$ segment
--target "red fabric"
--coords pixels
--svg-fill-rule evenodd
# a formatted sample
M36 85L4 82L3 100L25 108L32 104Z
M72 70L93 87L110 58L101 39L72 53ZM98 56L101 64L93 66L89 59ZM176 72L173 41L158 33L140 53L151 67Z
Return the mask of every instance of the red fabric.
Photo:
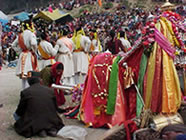
M105 66L95 67L93 65L93 69L95 69L95 73L100 85L100 87L101 89L98 88L95 78L93 79L91 84L92 86L90 93L99 93L104 92L104 88L106 90L106 94L108 94L109 78L108 81L106 80L107 76L110 77L110 71L108 71L108 66L104 65ZM107 104L107 98L101 99L100 95L99 97L98 95L96 98L92 96L93 106L94 110L96 110L96 108L100 108L100 115L95 115L94 118L93 127L98 128L96 127L101 127L110 122L111 118L111 116L106 114L104 106L108 105ZM109 65L110 66L112 65L112 61L114 57L110 54L105 54L107 55L103 55L103 57L101 57L99 56L94 59L94 64L103 64L105 63Z
M25 45L24 42L22 34L19 34L18 39L19 45L23 52L28 50Z
M59 64L63 64L60 62L56 62L56 63L52 65L51 70L52 77L55 79L55 84L57 85L61 85L60 80L61 80L62 72L59 74L57 74L56 68ZM63 105L65 102L66 101L62 90L54 89L55 97L56 95L57 105L59 106Z
M137 79L133 79L135 80L135 83L137 83L138 76L139 74L141 58L144 50L143 47L141 47L137 49L132 55L127 58L125 62L126 62L128 66L133 68L134 69L135 77ZM119 63L122 64L124 63Z
M37 61L37 57L35 53L34 52L30 52L32 53L32 59L31 57L32 61L32 67L34 71L35 71L39 70L37 68L38 64Z
M132 139L131 136L137 129L138 131L138 128L135 122L131 120L129 120L124 122L123 122L126 132L126 136L125 140L131 140Z
M117 55L120 51L121 50L124 52L122 43L120 39L116 39L115 42L115 50Z
M134 80L136 84L137 82L137 81L139 73L140 63L143 52L143 48L142 47L138 49L125 60L121 62L120 61L119 68L119 78L121 85L125 84L124 83L124 79L123 81L125 69L122 65L125 61L127 63L128 67L132 67L135 75ZM122 86L122 90L124 95L125 108L126 114L126 119L129 120L135 117L136 115L136 90L134 86L129 87L131 88L126 89L125 90L123 86Z
M107 103L107 98L101 99L101 97L99 96L95 97L94 94L100 93L104 92L102 93L108 94L108 88L110 73L108 65L109 67L110 65L111 67L114 56L109 53L102 53L104 54L97 55L92 58L89 66L88 75L86 79L82 99L80 111L80 115L83 111L85 120L84 121L85 123L89 123L91 122L93 127L95 128L104 126L105 125L110 122L111 122L112 117L111 115L107 115L105 111ZM100 64L100 66L94 66L98 64ZM108 81L106 80L107 78L108 76ZM100 85L100 88L97 86ZM96 82L97 80L98 82L98 83Z
M131 87L127 89L126 88L125 90L122 85L122 90L124 95L125 110L126 114L125 112L126 116L126 120L129 120L135 117L136 117L136 91L134 86ZM121 83L121 85L125 84L124 83L123 78L124 77L123 74L125 70L123 67L119 67L119 79Z
M161 112L162 108L162 83L161 85L163 78L163 73L162 69L163 71L162 60L162 51L160 47L158 47L157 50L156 61L155 66L155 70L153 82L152 89L152 99L154 100L151 100L151 108L152 112L156 112L157 113Z
M123 49L122 42L118 39L115 38L114 40L110 40L107 45L108 45L108 47L109 51L113 54L118 54L120 51L121 50L125 51Z

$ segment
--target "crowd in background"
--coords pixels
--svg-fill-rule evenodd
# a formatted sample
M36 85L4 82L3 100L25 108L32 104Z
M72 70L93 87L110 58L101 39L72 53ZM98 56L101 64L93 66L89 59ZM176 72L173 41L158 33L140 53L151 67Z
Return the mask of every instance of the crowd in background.
M73 30L81 26L84 30L87 36L89 36L89 32L92 30L97 30L99 38L103 47L103 51L105 51L106 45L106 43L109 38L109 34L110 30L115 30L115 32L118 32L122 30L126 32L126 37L132 45L133 45L136 40L141 36L141 31L148 17L154 15L159 15L160 13L160 9L157 5L154 10L150 12L137 7L132 9L128 10L122 8L118 9L113 13L109 12L105 12L97 13L96 11L92 13L86 11L79 17L74 19L74 21L66 23L65 25L58 24L54 22L53 23L49 23L44 20L40 19L34 22L36 36L39 40L41 32L48 32L50 37L50 42L54 45L57 40L59 37L59 33L63 27L68 27L69 31L69 37L73 37ZM1 56L3 59L9 61L7 62L14 61L16 58L16 53L11 49L11 45L16 36L21 30L21 25L13 25L12 26L10 22L4 26L3 27L3 32L1 38ZM81 6L88 3L91 4L98 1L94 0L92 0L78 1L72 0L66 2L58 4L60 5L51 4L52 8L54 9L59 7L64 8L68 5L67 3L70 3L75 7ZM176 8L176 12L185 17L186 13L185 6L180 6ZM39 9L42 10L43 8Z

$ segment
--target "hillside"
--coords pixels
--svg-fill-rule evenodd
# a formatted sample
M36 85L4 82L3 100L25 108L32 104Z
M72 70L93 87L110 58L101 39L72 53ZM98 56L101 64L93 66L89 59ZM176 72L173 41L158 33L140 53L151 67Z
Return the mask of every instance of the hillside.
M1 10L7 14L11 14L22 11L30 11L34 9L35 8L42 7L46 7L48 4L53 3L59 3L61 1L68 1L66 0L0 0L0 10ZM152 9L155 5L160 5L163 3L161 2L154 2L154 0L122 0L122 5L125 5L127 7L135 7L135 6L148 9ZM79 13L79 11L82 7L78 8L77 8L72 11L70 11L71 14L77 16ZM87 8L92 10L99 9L94 5L95 6L90 5L86 5L82 8ZM119 5L114 3L114 7L111 10L116 6ZM161 0L164 1L166 0Z
M29 11L34 8L39 7L46 6L50 3L52 2L53 3L57 3L61 0L0 0L0 10L1 10L7 14L11 14L17 12L25 10L23 11Z

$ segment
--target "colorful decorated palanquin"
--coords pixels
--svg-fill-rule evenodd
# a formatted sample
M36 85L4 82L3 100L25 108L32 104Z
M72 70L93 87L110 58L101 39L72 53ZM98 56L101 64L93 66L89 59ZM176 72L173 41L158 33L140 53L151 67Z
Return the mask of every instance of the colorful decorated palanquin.
M184 52L185 48L183 42L179 37L179 33L178 31L179 25L178 21L182 18L177 14L166 10L162 15L147 22L146 26L142 32L143 35L126 55L122 57L118 56L114 56L109 53L103 53L92 58L90 64L87 79L86 78L79 114L80 119L86 124L95 127L101 127L106 125L113 126L132 119L141 114L142 109L149 109L154 113L173 114L177 112L181 104L181 92L179 80L174 63L174 59L176 52L175 46ZM138 88L139 92L136 92Z

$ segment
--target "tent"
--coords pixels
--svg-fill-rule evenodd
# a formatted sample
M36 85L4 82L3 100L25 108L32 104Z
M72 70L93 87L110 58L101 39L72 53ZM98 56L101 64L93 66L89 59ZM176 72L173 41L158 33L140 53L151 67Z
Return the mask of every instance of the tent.
M8 20L8 16L3 13L4 12L0 11L0 19L7 20Z
M4 19L0 19L0 24L1 22L2 26L6 25L8 22L8 20Z
M27 12L21 12L21 13L13 17L16 19L22 21L28 20L29 18L29 16Z
M69 21L72 21L73 19L73 17L68 13L66 13L58 9L54 10L52 12L48 11L42 11L37 14L34 18L36 20L40 18L44 19L51 22L54 21L56 21L58 23L65 23Z

